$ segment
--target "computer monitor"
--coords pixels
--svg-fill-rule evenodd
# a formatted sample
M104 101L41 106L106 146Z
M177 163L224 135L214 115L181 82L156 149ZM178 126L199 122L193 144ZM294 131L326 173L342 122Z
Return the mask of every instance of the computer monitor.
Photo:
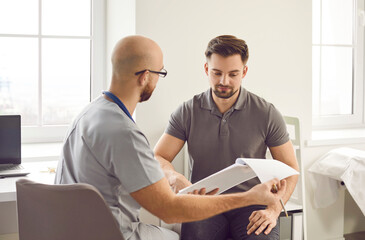
M0 164L21 164L21 115L0 115Z

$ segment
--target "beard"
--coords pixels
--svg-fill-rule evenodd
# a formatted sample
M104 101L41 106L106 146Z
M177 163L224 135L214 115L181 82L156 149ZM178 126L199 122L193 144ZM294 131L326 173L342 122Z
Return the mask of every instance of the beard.
M213 91L215 95L219 98L227 99L233 96L239 89L234 90L233 87L221 85L222 84L217 84L216 86L215 84ZM219 87L223 87L228 89L226 90L219 90Z
M154 90L155 89L151 89L153 88L148 85L150 84L147 84L143 90L140 96L140 98L139 102L143 102L148 100L151 96Z

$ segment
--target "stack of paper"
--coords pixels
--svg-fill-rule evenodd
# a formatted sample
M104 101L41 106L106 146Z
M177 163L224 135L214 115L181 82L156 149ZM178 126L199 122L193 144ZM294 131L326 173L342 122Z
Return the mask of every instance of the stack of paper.
M283 179L292 175L298 175L299 172L287 165L279 161L270 159L237 158L234 164L222 170L207 177L184 189L180 190L178 194L185 194L202 188L206 188L206 192L209 192L219 187L217 194L219 194L241 183L251 179L257 176L261 182L265 182L270 180L274 178Z

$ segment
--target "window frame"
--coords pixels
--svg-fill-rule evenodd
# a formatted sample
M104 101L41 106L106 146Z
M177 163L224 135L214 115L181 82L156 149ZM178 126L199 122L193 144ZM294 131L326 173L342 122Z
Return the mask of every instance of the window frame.
M313 130L324 129L352 128L359 127L365 127L365 112L364 108L365 104L364 93L365 93L364 82L365 81L364 76L364 44L364 26L361 26L360 21L361 14L360 13L364 11L364 0L354 0L354 23L353 52L353 69L352 67L353 74L352 78L353 86L353 93L352 100L353 104L352 109L353 114L349 115L317 116L312 116ZM318 46L320 47L325 46L333 46L320 43L321 44L313 44L312 42L312 46ZM334 46L340 46L339 44ZM322 32L319 33L322 35ZM321 1L322 6L322 0Z
M91 32L90 37L77 37L77 39L90 39L91 43L90 45L91 51L90 58L90 102L102 93L100 92L106 87L105 72L106 65L105 62L105 31L106 5L105 1L94 0L90 0L91 6ZM70 124L65 125L39 126L22 126L22 143L30 143L53 142L61 142L65 136L67 130ZM73 38L69 36L48 36L39 33L35 35L23 34L0 34L0 36L7 37L30 37L38 39L39 45L41 44L41 39L50 38L56 38L60 39L65 38ZM42 0L38 0L39 8L38 16L40 20L38 24L41 25L41 8ZM38 57L41 58L41 49L39 48ZM41 73L41 66L39 61L39 67L38 72ZM41 100L40 102L37 104L41 104ZM38 84L39 88L40 84ZM39 94L41 94L40 90Z

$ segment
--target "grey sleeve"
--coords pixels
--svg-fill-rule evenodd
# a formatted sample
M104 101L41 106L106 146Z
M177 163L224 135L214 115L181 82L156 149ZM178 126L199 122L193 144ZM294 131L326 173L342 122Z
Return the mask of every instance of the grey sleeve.
M187 110L186 103L184 103L178 107L171 115L166 129L165 132L166 133L182 140L185 141L187 140L187 126L189 123L189 115Z
M286 124L280 112L271 104L269 108L268 115L267 135L266 136L266 144L268 147L272 147L279 146L289 141L289 135L287 131Z
M120 142L119 144L115 144L111 151L112 166L115 176L119 179L121 183L129 193L136 191L152 184L162 179L164 176L159 163L154 157L153 151L151 150L147 140L143 133L136 129L129 129L124 131L122 136L115 140Z

